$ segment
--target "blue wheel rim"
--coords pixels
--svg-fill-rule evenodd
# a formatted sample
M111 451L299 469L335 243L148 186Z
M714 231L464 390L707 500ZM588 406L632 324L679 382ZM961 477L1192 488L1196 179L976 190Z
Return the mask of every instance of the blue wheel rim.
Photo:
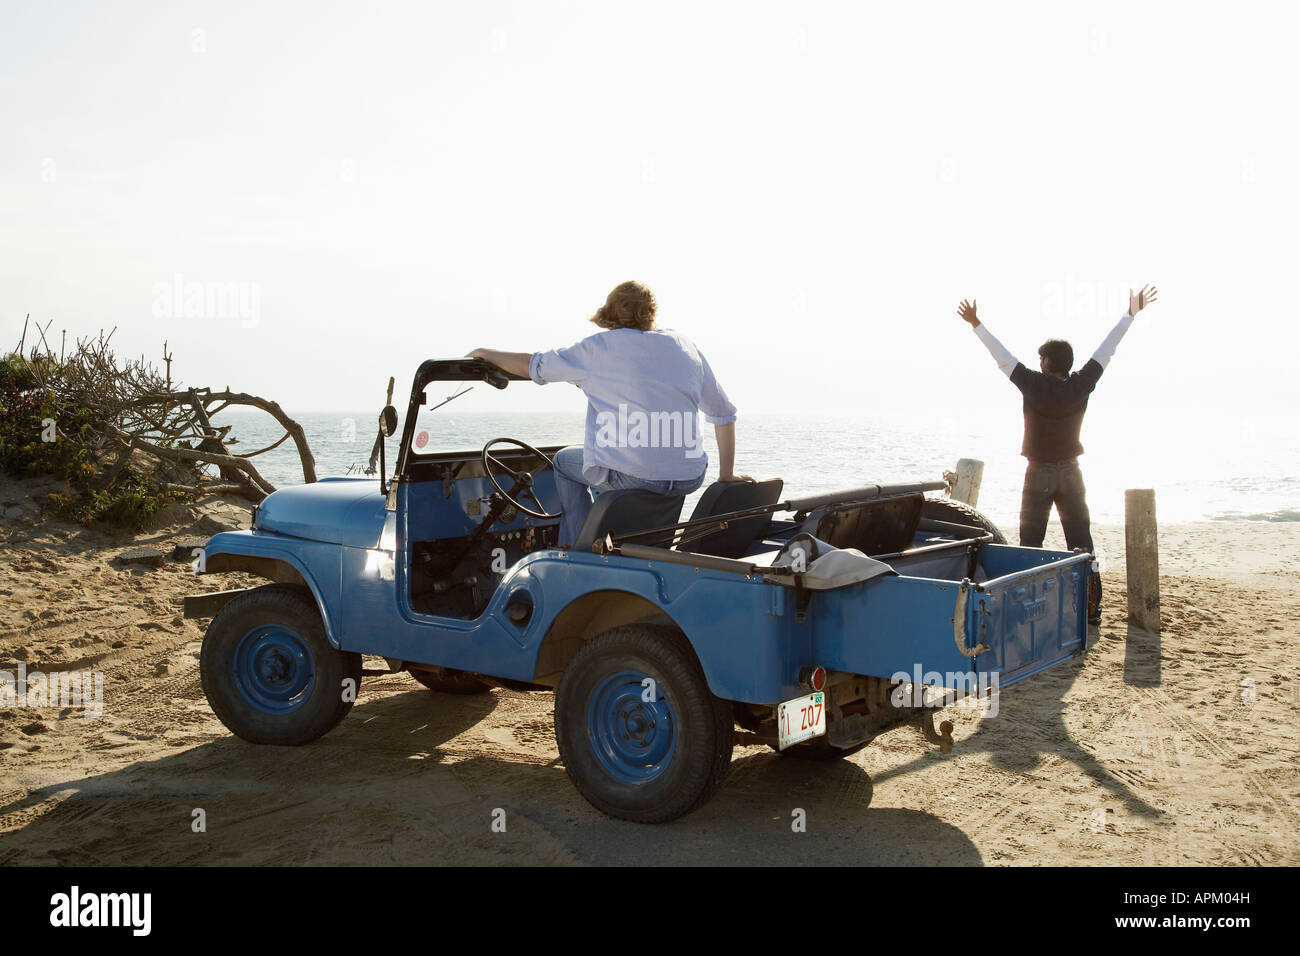
M623 670L600 678L588 697L586 717L590 744L596 760L605 772L620 782L631 784L648 782L661 776L670 764L674 753L676 731L672 705L656 681L652 701L643 699L647 694L647 675L635 670Z
M314 660L308 648L295 631L283 625L265 625L250 630L238 641L232 660L232 674L235 686L244 700L259 710L271 714L288 714L299 708L310 698L316 679Z

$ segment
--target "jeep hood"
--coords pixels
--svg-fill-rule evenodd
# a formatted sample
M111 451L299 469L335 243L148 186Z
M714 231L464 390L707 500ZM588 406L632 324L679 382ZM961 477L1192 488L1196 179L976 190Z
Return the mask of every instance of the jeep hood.
M314 483L281 489L268 496L259 506L255 523L256 530L347 546L371 548L378 546L385 521L385 497L380 493L378 480L367 478L328 478Z

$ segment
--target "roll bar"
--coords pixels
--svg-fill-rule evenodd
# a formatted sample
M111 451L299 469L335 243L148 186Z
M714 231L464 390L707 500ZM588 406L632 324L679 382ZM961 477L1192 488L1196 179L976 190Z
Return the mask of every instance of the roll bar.
M452 359L429 359L421 363L414 376L393 478L397 480L405 476L419 408L426 403L425 386L436 381L483 382L502 390L512 381L526 381L528 377L511 374L484 360L469 358Z

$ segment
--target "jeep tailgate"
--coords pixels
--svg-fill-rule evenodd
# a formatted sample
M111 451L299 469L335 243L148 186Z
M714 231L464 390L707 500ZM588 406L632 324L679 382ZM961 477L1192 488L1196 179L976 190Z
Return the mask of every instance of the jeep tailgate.
M964 636L969 649L988 648L973 659L979 672L997 672L1000 686L1006 686L1056 664L1086 649L1086 602L1088 573L1093 556L1082 553L1051 563L1018 570L984 582L963 587L965 595ZM963 636L954 631L954 640Z

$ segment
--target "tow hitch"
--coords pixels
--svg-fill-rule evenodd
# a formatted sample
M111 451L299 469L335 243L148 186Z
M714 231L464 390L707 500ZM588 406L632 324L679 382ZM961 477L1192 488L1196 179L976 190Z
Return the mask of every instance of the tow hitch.
M918 724L926 740L937 745L943 754L947 754L952 751L953 743L952 733L953 727L952 723L946 720L942 721L937 732L934 726L933 719L933 711L925 710L918 719Z

